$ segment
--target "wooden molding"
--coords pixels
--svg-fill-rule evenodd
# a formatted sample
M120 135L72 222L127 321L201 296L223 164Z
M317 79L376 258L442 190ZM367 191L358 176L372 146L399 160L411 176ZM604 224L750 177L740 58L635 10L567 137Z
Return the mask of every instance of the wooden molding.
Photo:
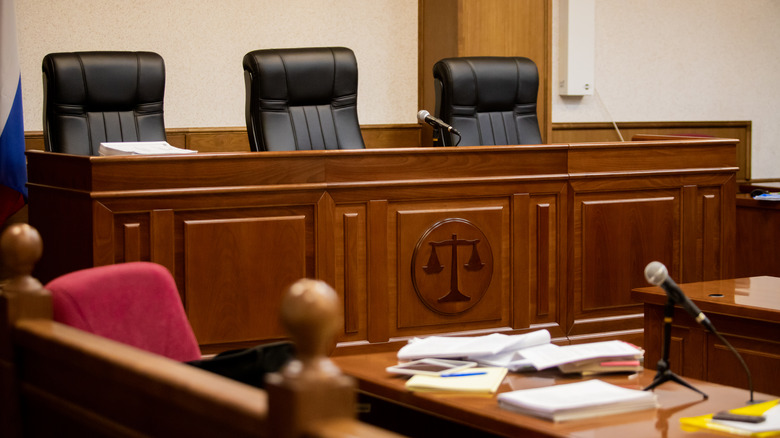
M654 122L621 122L616 124L626 141L639 134L650 134L707 136L738 139L737 152L737 163L739 167L737 182L751 181L751 133L752 125L749 121ZM239 152L250 151L245 127L205 127L203 128L174 128L166 130L168 142L174 146L206 152ZM418 124L379 124L361 126L361 131L367 148L398 148L421 147L426 128ZM553 123L550 144L609 141L619 141L620 137L611 123ZM41 131L29 131L25 133L27 150L44 150L43 135Z
M749 181L751 177L751 139L752 121L702 121L680 122L654 122L620 122L616 123L624 140L628 141L638 134L657 134L704 137L732 138L740 140L737 146L737 163L739 167L736 177L738 182ZM552 137L550 143L567 143L613 141L621 140L613 124L604 122L597 123L553 123L552 128Z

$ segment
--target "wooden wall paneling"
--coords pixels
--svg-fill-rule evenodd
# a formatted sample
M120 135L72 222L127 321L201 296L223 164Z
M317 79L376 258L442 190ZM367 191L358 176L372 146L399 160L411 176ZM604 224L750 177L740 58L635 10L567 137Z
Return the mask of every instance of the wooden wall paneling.
M315 246L316 250L315 261L315 271L316 278L320 279L331 285L335 284L336 278L335 245L335 202L328 192L323 192L317 203L315 213Z
M565 290L566 268L566 249L560 244L565 241L566 215L566 184L562 184L557 187L559 193L543 191L531 195L529 206L525 213L529 222L527 249L530 253L529 268L530 295L529 299L531 327L547 328L553 337L561 337L566 336L564 317L565 306L561 306L562 294Z
M151 211L150 224L150 260L166 267L173 275L175 272L175 245L174 238L175 234L174 229L174 211L171 209L159 209Z
M365 288L361 288L359 280L361 276L365 277L365 270L360 268L365 265L365 256L361 257L359 244L360 240L360 219L358 213L347 213L342 216L343 224L343 238L342 242L343 252L343 262L344 270L343 281L345 316L345 333L350 334L358 332L359 326L359 318L361 307L359 299L361 292L365 292ZM360 262L362 258L363 263Z
M28 191L31 197L39 201L28 204L28 211L31 217L47 218L36 225L41 236L51 236L45 241L41 261L35 266L34 275L44 284L63 272L68 272L88 266L92 266L95 261L93 257L93 245L84 242L84 235L90 240L93 234L93 219L92 202L85 194L73 191L62 192L53 188L39 187L29 187ZM63 233L59 230L71 230L67 233ZM69 214L61 214L64 210Z
M723 201L716 194L710 193L706 193L701 195L702 206L701 211L704 219L702 225L702 264L703 280L713 280L721 278L721 268L720 264L721 256L721 246L720 241L722 222L719 203Z
M735 278L765 275L780 277L780 245L776 245L780 240L780 203L761 201L753 199L747 194L739 194L736 200L736 243Z
M701 247L699 244L701 241L701 216L697 214L697 187L688 185L681 188L682 205L683 209L683 216L689 220L681 222L683 228L682 233L682 258L683 262L680 273L680 282L693 282L702 280L701 271Z
M193 128L170 130L166 131L169 143L176 137L183 135L185 139L186 146L179 146L202 152L249 152L250 149L248 137L245 126L240 128Z
M336 206L334 214L335 253L333 258L336 266L336 275L333 287L341 295L344 306L344 333L338 337L338 342L358 342L367 340L368 288L369 274L367 252L367 215L366 204L349 204Z
M102 202L93 202L93 221L94 225L91 231L93 242L93 262L95 266L114 264L117 260L122 261L124 252L121 249L123 245L117 245L118 242L123 242L124 231L121 223L116 223L114 211ZM70 271L58 272L58 275L63 273ZM138 218L139 223L141 218Z
M748 121L741 121L653 122L646 122L617 122L618 127L624 139L630 140L641 134L657 134L683 136L689 135L705 137L726 138L737 139L736 155L738 170L736 176L737 181L751 180L751 141L752 123ZM619 136L611 123L554 123L552 127L552 135L549 143L569 143L619 141Z
M184 220L185 306L194 332L201 344L220 344L286 337L286 332L278 319L271 316L278 314L283 293L289 285L306 275L306 228L313 225L302 216L276 216L278 217L190 220ZM226 269L230 271L230 275L223 275Z
M123 225L124 259L123 257L124 262L132 262L141 261L141 240L140 223L125 223Z
M366 148L370 149L381 148L398 148L421 147L421 139L422 125L416 124L396 124L374 125L361 125L361 132Z
M388 200L369 200L368 205L368 269L368 303L367 320L368 324L367 337L368 342L387 342L389 338L389 324L394 322L386 320L390 302L388 287L389 276L388 271Z
M549 280L551 263L550 256L550 204L537 204L536 214L537 232L537 242L536 246L537 250L537 270L536 268L537 289L539 292L537 295L536 315L540 316L545 316L549 315L550 305L549 292Z
M680 211L679 199L672 191L666 190L628 195L618 192L582 194L575 196L573 220L573 267L575 273L573 279L572 325L568 335L631 329L639 330L642 326L641 307L630 298L630 289L646 285L643 268L652 260L669 261L674 260L675 242L679 242Z
M512 328L518 329L530 327L532 319L530 306L533 289L531 284L530 223L530 217L527 213L530 209L530 193L517 193L512 196L511 208L513 221L511 230L512 242L512 314Z
M776 394L780 385L777 381L777 364L780 364L780 341L780 332L776 325L772 330L766 325L756 325L752 329L758 329L749 334L743 329L738 335L726 334L721 333L741 355L751 373L755 390L772 394ZM748 388L748 379L743 367L730 349L713 335L707 335L707 355L706 380L736 387ZM718 324L719 331L722 324Z

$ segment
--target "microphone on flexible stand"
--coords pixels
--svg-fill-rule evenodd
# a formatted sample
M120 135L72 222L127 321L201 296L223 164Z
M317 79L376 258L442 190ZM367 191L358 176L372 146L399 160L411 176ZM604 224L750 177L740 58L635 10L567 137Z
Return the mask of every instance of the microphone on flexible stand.
M647 281L651 284L662 287L670 298L680 305L700 324L710 331L714 333L715 330L708 318L682 291L679 287L668 275L667 268L661 262L654 261L647 265L645 269L645 276Z
M436 128L445 130L453 134L460 136L459 131L450 125L439 119L433 116L426 110L420 110L417 115L418 121L422 123L426 123Z
M676 283L669 277L667 268L661 263L657 261L653 261L646 266L645 271L645 278L649 283L663 288L667 295L670 301L678 304L684 309L701 325L718 337L738 359L747 374L750 393L750 399L748 403L754 403L752 376L745 362L737 350L718 332L704 313L687 297ZM668 356L668 347L665 345L665 356ZM663 357L662 361L668 360L668 357ZM671 322L671 318L669 318L669 323Z
M420 110L417 115L418 121L421 123L426 123L430 125L435 129L438 130L438 137L441 141L443 146L447 146L447 138L451 144L452 142L452 138L444 134L444 130L458 137L457 141L453 144L448 145L451 146L457 146L460 142L462 138L460 133L457 129L440 119L430 115L430 113L426 110Z

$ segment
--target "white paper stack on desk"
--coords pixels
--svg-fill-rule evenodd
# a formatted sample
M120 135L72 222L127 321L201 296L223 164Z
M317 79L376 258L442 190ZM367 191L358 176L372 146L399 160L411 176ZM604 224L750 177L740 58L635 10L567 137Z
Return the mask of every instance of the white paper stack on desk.
M165 141L153 141L151 142L101 142L99 149L99 156L105 156L128 155L158 155L181 154L190 154L198 152L196 150L184 149L175 147L169 144Z
M497 396L499 405L502 408L557 422L649 409L657 407L656 395L652 392L626 388L611 384L595 379L580 382L523 390L502 393Z
M644 350L620 340L607 341L563 346L556 349L527 349L521 353L532 365L537 370L542 370L554 367L558 367L563 373L576 373L587 374L621 372L633 372L642 371Z
M508 368L511 372L543 370L555 367L566 373L581 373L586 374L616 372L634 372L642 369L643 350L637 347L622 341L608 341L564 346L560 347L550 343L550 334L546 329L521 335L511 335L495 334L473 337L448 337L434 336L412 340L398 351L398 361L405 361L426 358L436 358L459 359L475 361L484 366L495 366Z

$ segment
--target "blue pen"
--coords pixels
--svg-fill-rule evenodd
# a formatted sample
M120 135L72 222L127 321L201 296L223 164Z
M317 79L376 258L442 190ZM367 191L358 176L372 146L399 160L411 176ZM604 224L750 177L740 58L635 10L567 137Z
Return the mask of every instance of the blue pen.
M483 375L488 373L486 372L474 372L470 373L464 373L444 374L440 376L442 377L457 377L466 376Z

